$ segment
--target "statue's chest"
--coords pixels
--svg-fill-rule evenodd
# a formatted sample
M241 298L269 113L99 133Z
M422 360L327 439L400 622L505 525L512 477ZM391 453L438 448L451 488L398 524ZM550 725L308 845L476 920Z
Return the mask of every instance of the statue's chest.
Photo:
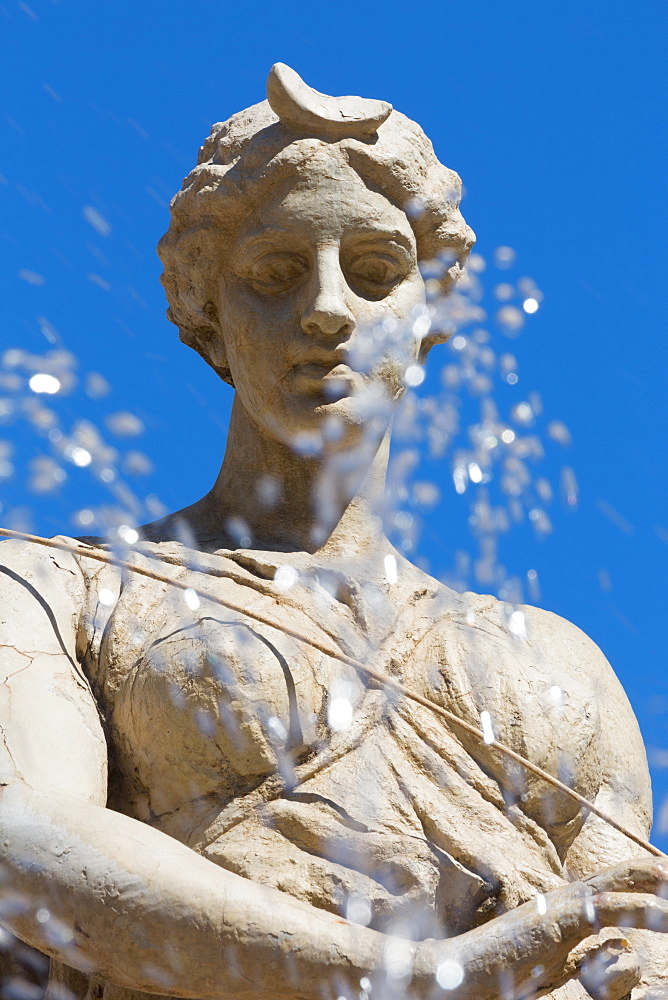
M208 615L176 614L156 627L130 664L129 649L108 665L110 697L110 725L118 766L140 794L144 793L150 813L155 816L202 797L213 794L224 801L281 769L285 758L296 759L324 740L328 731L328 704L343 667L302 643L293 642L277 631L232 613L214 613ZM352 671L343 668L351 685L360 686Z
M316 648L319 643L335 647L336 608L328 616L329 641L320 628L317 606L296 611L268 594L226 584L221 592L230 603L247 608L247 615L212 605L189 610L180 592L142 588L136 583L123 592L105 629L98 653L98 683L108 720L113 764L112 804L149 822L163 825L162 817L189 814L184 829L256 788L269 777L327 752L366 707L366 685L353 668ZM496 627L471 627L465 615L453 611L438 622L416 602L414 612L398 622L380 651L366 657L371 667L394 676L476 726L488 711L497 737L555 774L572 765L576 787L578 756L588 754L594 728L586 712L550 704L551 671L528 644L516 643ZM437 759L454 734L446 721L432 716L428 725L418 722L425 710L410 717L399 738L403 754L420 761L418 769L433 771L436 786ZM481 742L463 739L463 750L472 760L473 773L481 768L514 794L543 797L546 789L532 789ZM375 742L367 734L349 749L353 764L336 764L337 773L348 767L368 773L381 765L372 759ZM575 752L565 760L560 733L566 723ZM552 810L557 822L569 822L570 811L558 802ZM592 700L580 691L572 704L585 705ZM387 716L376 712L374 726L387 726ZM350 630L339 645L350 650ZM347 630L343 612L339 612L341 631Z

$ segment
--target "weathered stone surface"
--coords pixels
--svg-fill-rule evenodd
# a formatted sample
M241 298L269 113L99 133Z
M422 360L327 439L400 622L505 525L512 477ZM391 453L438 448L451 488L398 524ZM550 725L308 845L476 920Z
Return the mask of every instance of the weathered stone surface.
M609 998L620 1000L642 980L654 997L668 987L665 939L653 931L634 932L632 946L615 927L632 919L667 929L666 903L656 896L668 876L667 863L641 854L621 833L429 709L369 683L345 658L366 662L476 726L487 711L498 738L645 837L650 825L650 789L642 741L628 701L603 655L577 628L545 611L524 607L510 629L505 606L491 597L454 593L404 560L382 534L382 510L391 418L408 366L421 363L444 331L409 337L406 331L423 312L426 292L417 262L448 251L443 288L455 280L473 239L458 210L459 178L439 164L420 128L393 110L384 120L377 104L309 95L279 72L277 96L215 126L173 207L173 223L161 246L171 316L188 342L236 389L225 460L211 493L174 516L146 527L129 557L223 600L228 607L92 560L96 541L74 542L76 553L49 553L9 541L0 548L2 860L20 904L4 918L20 937L53 957L51 995L127 1000L145 997L251 998L356 996L366 976L375 995L451 996L466 1000L546 994L566 1000L587 996L578 967L606 955ZM403 336L378 340L378 323L390 316ZM339 107L347 115L345 127L331 128Z

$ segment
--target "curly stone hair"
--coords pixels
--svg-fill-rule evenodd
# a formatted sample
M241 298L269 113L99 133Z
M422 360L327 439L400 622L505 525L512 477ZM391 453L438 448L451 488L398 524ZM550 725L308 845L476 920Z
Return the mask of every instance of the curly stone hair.
M217 335L216 283L224 263L225 251L237 226L254 211L264 191L279 179L288 184L308 174L308 159L325 146L333 147L366 184L382 192L394 205L406 211L415 234L419 261L442 258L447 264L442 283L445 292L457 278L476 237L460 214L461 182L457 174L438 162L431 143L417 124L395 110L371 138L329 138L296 134L280 122L265 100L212 127L211 133L199 152L198 163L171 202L171 224L157 247L164 269L162 280L169 304L167 317L178 326L181 340L212 364L210 345ZM229 369L213 366L222 379L233 385Z

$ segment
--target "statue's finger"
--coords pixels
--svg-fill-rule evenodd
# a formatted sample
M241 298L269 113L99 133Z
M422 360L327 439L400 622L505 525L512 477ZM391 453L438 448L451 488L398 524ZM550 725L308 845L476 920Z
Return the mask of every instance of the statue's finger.
M597 892L626 892L649 893L668 896L668 859L646 858L640 858L606 870L586 880L586 884L590 886Z
M629 892L603 892L594 897L592 901L597 923L602 927L626 927L652 930L662 933L668 933L668 901L654 896L637 894Z

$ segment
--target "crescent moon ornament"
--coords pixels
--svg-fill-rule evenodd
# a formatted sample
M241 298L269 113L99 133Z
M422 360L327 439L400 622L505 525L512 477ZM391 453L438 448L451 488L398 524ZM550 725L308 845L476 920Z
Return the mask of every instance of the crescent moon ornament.
M393 110L391 104L383 101L350 96L333 97L322 94L307 85L295 71L285 64L277 63L272 66L267 81L267 101L284 126L299 133L310 135L323 135L334 138L352 137L370 139Z

